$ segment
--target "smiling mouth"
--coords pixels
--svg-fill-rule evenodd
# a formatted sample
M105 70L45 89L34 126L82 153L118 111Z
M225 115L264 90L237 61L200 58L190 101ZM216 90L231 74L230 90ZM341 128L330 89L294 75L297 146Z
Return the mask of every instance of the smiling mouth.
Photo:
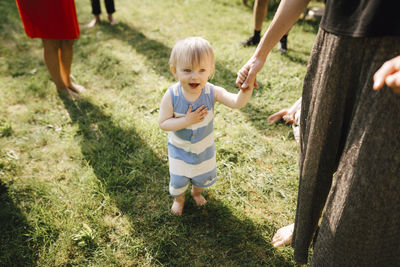
M199 86L201 84L199 83L189 83L189 86L194 89L195 88Z

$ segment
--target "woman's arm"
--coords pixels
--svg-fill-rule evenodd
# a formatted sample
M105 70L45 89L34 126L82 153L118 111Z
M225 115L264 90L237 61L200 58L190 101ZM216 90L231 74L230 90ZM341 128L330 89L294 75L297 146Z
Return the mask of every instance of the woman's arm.
M221 87L217 86L214 87L215 97L215 101L223 104L231 108L234 108L239 109L245 106L251 97L252 93L252 89L248 90L241 90L236 94L231 93L229 92L225 89Z
M256 80L256 76L263 66L269 53L275 45L280 39L291 27L297 20L300 14L303 12L310 0L282 0L274 17L263 37L255 52L248 62L239 70L236 81L236 85L242 89L250 89L257 86Z

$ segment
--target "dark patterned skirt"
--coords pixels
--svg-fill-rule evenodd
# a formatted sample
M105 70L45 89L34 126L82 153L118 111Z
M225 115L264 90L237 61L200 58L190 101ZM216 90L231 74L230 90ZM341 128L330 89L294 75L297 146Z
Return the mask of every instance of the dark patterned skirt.
M295 250L294 258L299 263L307 263L308 250L320 220L320 228L316 239L311 265L316 266L392 266L400 264L400 96L385 86L381 91L374 91L372 87L374 74L384 62L400 54L400 37L377 37L357 38L337 36L320 29L312 53L305 79L302 99L300 145L300 176L294 236L292 245Z

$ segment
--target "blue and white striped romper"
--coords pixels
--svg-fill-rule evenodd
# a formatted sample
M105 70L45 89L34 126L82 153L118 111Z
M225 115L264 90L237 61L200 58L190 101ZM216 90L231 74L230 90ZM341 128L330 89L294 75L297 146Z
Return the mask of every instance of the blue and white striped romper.
M204 105L207 107L208 112L204 120L179 131L169 132L168 137L168 148L169 160L170 182L169 189L171 196L176 197L183 194L188 187L190 182L197 187L207 187L212 185L217 180L216 171L216 154L214 142L213 126L214 108L214 86L209 83L205 85L199 98L194 102L190 102L183 97L181 85L178 81L178 83L169 88L174 112L174 117L178 118L185 116L191 104L193 111Z

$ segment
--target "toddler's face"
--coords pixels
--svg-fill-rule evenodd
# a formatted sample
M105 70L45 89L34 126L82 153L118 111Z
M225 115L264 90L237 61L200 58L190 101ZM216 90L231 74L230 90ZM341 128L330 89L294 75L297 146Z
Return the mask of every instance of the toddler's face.
M189 64L178 64L175 69L175 73L174 73L176 77L180 82L182 86L186 91L195 93L203 88L207 82L213 70L212 64L211 64L210 60L206 59L202 59L199 64L195 65Z

